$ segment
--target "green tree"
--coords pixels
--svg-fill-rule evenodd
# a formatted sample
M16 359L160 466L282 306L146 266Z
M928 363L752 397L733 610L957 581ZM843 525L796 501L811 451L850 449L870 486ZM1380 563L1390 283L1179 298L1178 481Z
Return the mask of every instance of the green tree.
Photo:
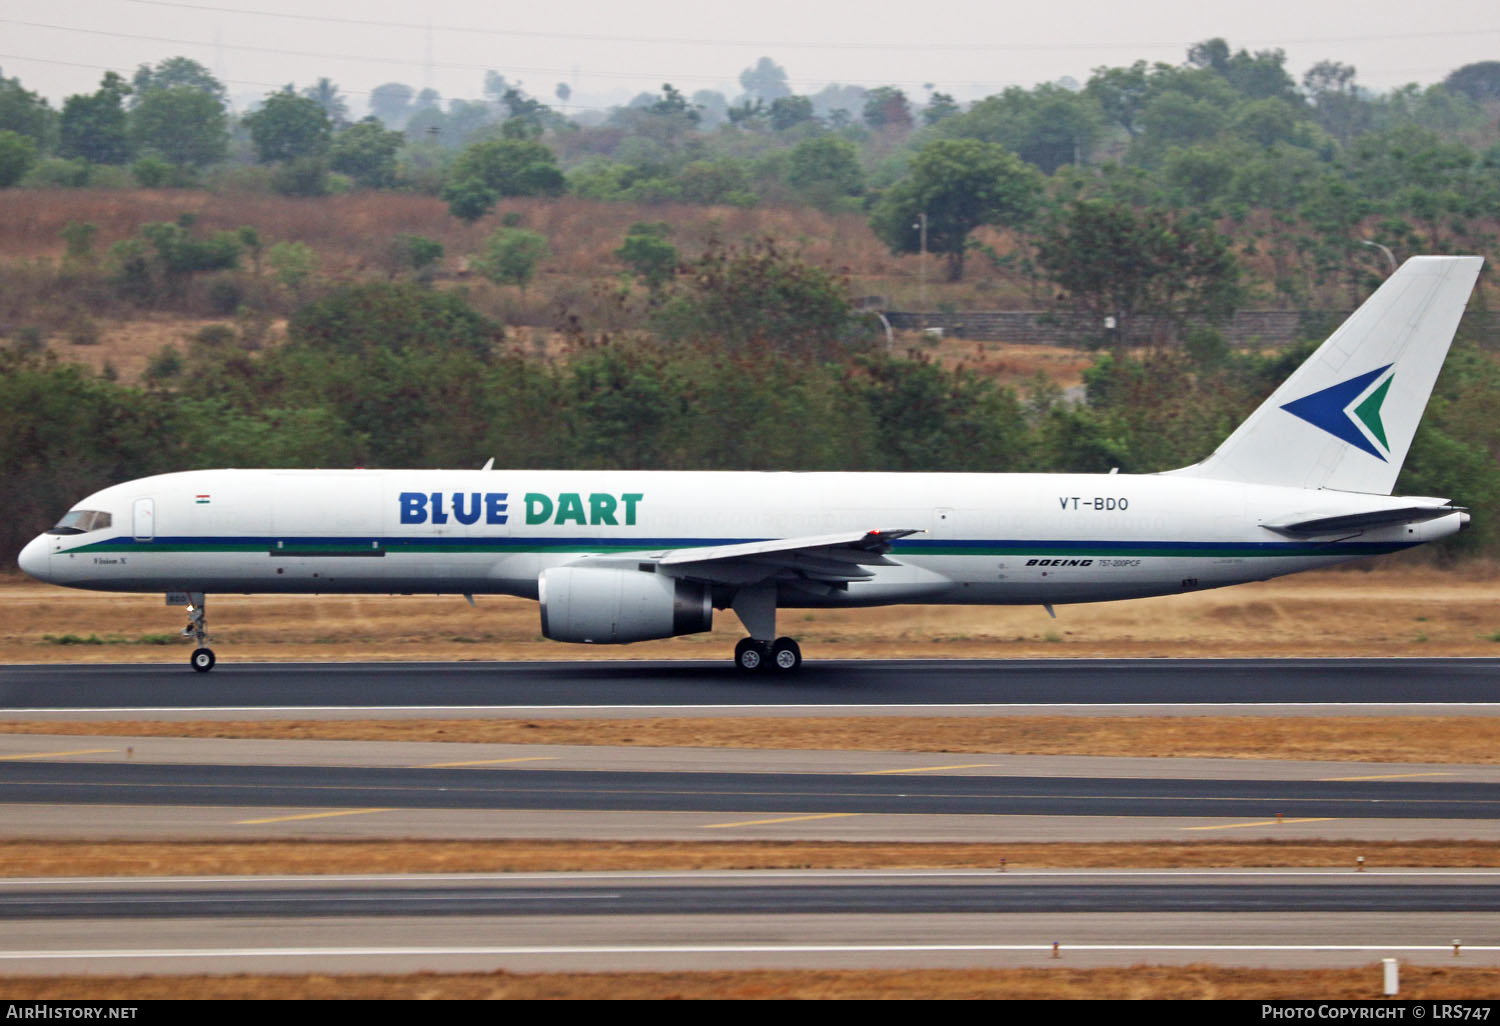
M1141 114L1141 132L1132 151L1143 154L1158 153L1172 146L1189 146L1212 141L1224 131L1229 122L1228 110L1232 109L1232 102L1224 97L1198 97L1186 92L1171 89L1159 92L1146 105Z
M350 176L360 185L370 188L387 188L395 184L397 173L396 155L406 141L402 132L386 130L378 118L371 116L341 130L333 137L329 152L330 165L334 170Z
M1221 198L1229 189L1244 158L1243 146L1198 146L1185 148L1173 147L1163 157L1159 174L1161 182L1172 190L1174 194L1188 205L1205 206Z
M405 352L461 352L474 359L488 361L503 337L502 328L473 309L461 296L404 283L373 283L344 287L295 311L288 323L288 341L311 350L367 358L382 350Z
M1189 322L1214 322L1228 317L1243 299L1238 266L1227 238L1219 234L1210 222L1194 214L1160 209L1135 210L1123 202L1104 199L1083 199L1067 204L1043 226L1036 243L1037 260L1050 279L1067 293L1072 306L1091 315L1104 335L1106 318L1113 318L1114 328L1106 338L1120 347L1131 341L1139 318L1150 317L1169 332L1180 333Z
M39 152L45 150L49 145L53 127L54 114L45 98L22 87L19 79L0 76L0 131L10 131L30 139Z
M1344 144L1369 128L1373 108L1360 94L1355 82L1356 70L1353 66L1331 61L1320 61L1303 75L1303 89L1310 100L1314 119L1324 130Z
M333 125L323 108L316 100L297 95L288 89L269 94L258 109L242 119L249 131L261 163L273 163L320 156L326 152L331 138Z
M1500 398L1500 364L1488 350L1482 328L1466 317L1434 387L1433 394L1397 484L1396 493L1451 496L1456 503L1477 510L1471 528L1442 544L1445 550L1455 553L1493 552L1500 535L1496 514L1500 512L1500 421L1493 415Z
M1465 65L1450 73L1445 79L1443 84L1448 90L1465 94L1472 100L1478 103L1500 100L1500 61L1482 61Z
M442 187L442 198L447 202L451 215L471 224L476 222L490 212L498 198L498 193L480 179L473 177L451 179Z
M0 131L0 188L10 187L20 181L35 162L37 154L37 147L33 140L14 131L5 129Z
M128 162L130 154L127 118L124 102L131 88L118 73L110 71L103 76L98 90L90 95L74 95L66 99L60 116L58 152L60 156L81 158L97 164L119 165Z
M1230 134L1248 142L1267 148L1279 144L1312 148L1324 137L1312 130L1305 106L1275 97L1245 102L1237 109L1230 125Z
M135 108L153 92L180 87L194 89L210 95L222 109L228 105L228 95L225 86L200 63L188 58L179 56L162 60L154 68L147 64L139 65L131 81L130 105Z
M1065 164L1087 164L1100 130L1101 113L1092 95L1045 84L1028 91L1015 86L975 103L968 112L946 119L939 130L942 136L956 138L971 138L999 144L1049 175Z
M485 277L496 284L507 284L518 286L524 298L526 289L550 251L546 238L538 233L519 228L505 227L497 230L486 239L483 250L471 257L471 265Z
M115 284L128 297L144 305L180 296L191 276L195 273L234 269L244 246L240 232L221 231L205 238L194 232L195 215L183 214L175 224L162 222L143 225L135 236L116 243L110 249L111 271Z
M280 162L275 166L270 178L271 189L281 195L311 197L326 195L329 190L329 164L326 157L319 155L308 155Z
M337 85L327 78L319 78L314 85L306 87L301 91L301 95L318 103L331 123L337 128L348 124L348 106Z
M630 226L622 244L614 253L615 257L627 265L635 275L643 281L654 296L674 277L680 260L677 248L667 241L672 229L664 222L636 222Z
M902 471L1001 471L1014 469L1025 455L1027 434L1021 407L1012 391L997 389L991 381L960 369L951 372L932 362L869 357L862 360L851 384L869 410L876 434L874 451L879 454L879 469Z
M675 183L683 200L691 203L749 205L756 199L749 191L749 176L743 162L732 159L692 161L677 173Z
M963 110L952 95L944 92L933 92L922 110L922 119L924 124L929 126L934 125L950 117L960 114Z
M701 117L696 108L670 83L663 83L661 96L653 101L647 108L647 112L654 117L685 125L696 125Z
M664 302L653 319L654 327L672 342L714 342L733 353L763 348L802 356L829 357L863 343L863 326L851 307L847 282L832 273L782 253L769 239L735 250L715 243L698 259L685 266L672 295Z
M513 196L553 196L562 194L566 188L566 181L551 150L539 142L517 139L501 139L481 142L468 146L454 163L442 194L454 215L472 222L483 216L498 198Z
M1119 125L1132 139L1139 132L1139 117L1152 93L1146 62L1138 61L1128 68L1110 68L1102 67L1095 69L1085 89L1108 119Z
M267 259L278 281L295 295L300 297L307 283L317 269L318 259L316 252L303 242L277 242L268 249Z
M814 204L825 207L842 198L860 196L864 190L864 179L857 148L849 141L833 135L821 135L798 143L787 155L785 173L787 184Z
M946 255L949 281L961 280L969 233L982 224L1018 227L1030 221L1042 196L1042 178L1038 172L999 145L971 139L941 139L924 146L911 161L907 176L890 188L877 203L871 217L871 229L896 253L917 253L922 245L918 219L925 214L928 250Z
M177 442L179 424L162 397L100 379L81 365L57 361L46 354L21 354L14 346L0 350L0 433L7 441L0 449L0 480L4 480L8 514L0 524L0 550L10 562L26 540L50 526L78 498L107 485L180 466L189 458Z
M392 278L404 273L410 274L419 282L431 281L444 254L444 247L441 242L424 236L407 234L397 234L385 249L384 262Z
M812 102L808 97L792 95L778 98L772 101L768 111L769 126L775 131L785 131L799 125L814 122L814 114Z
M1310 232L1303 245L1311 258L1319 281L1329 277L1342 278L1347 288L1349 308L1354 308L1367 292L1371 261L1380 259L1378 253L1362 244L1361 225L1374 209L1371 198L1343 176L1332 171L1326 171L1308 186L1307 197L1299 212L1302 222Z
M863 123L875 130L909 130L914 124L910 103L903 90L893 86L881 86L866 92L862 113Z
M485 432L487 375L503 339L499 326L476 312L461 296L407 283L373 283L341 288L296 310L288 322L286 344L267 351L233 382L224 373L211 373L189 386L194 396L215 397L245 381L249 387L230 396L237 407L253 412L259 404L291 411L301 407L328 410L340 443L335 450L345 462L382 466L451 466L472 458L471 447Z
M512 87L506 90L500 99L508 112L508 120L522 123L530 129L527 137L534 138L540 137L548 126L566 122L556 115L548 105L527 95L518 88Z
M163 88L154 88L137 98L130 116L130 133L133 149L144 154L155 154L179 168L200 167L222 160L227 150L228 122L223 103L212 93L193 86L176 85Z

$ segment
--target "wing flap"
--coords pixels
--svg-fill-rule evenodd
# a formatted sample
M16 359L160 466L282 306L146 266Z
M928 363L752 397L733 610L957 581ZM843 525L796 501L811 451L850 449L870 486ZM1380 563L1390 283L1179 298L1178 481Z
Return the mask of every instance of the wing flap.
M871 531L780 539L676 550L668 553L658 560L659 565L666 566L824 549L834 558L849 558L849 562L864 562L866 557L879 557L889 550L890 543L903 537L920 532L917 528L891 531Z
M682 576L738 584L775 577L806 580L835 585L871 579L875 573L863 567L898 565L885 557L893 542L911 534L920 533L920 529L898 529L788 538L677 550L664 554L655 561L660 568Z

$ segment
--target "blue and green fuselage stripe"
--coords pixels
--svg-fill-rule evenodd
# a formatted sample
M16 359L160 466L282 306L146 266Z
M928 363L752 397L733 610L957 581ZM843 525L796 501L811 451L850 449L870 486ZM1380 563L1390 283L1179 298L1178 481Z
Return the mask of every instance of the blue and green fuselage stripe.
M174 536L143 540L122 536L71 548L74 553L199 553L203 554L264 553L274 556L376 556L403 554L609 554L693 549L770 540L754 538L653 538L511 537L306 537ZM1403 550L1415 543L1293 540L1254 542L1213 541L956 539L907 539L893 543L892 556L931 556L1135 558L1215 558L1358 556L1385 554Z

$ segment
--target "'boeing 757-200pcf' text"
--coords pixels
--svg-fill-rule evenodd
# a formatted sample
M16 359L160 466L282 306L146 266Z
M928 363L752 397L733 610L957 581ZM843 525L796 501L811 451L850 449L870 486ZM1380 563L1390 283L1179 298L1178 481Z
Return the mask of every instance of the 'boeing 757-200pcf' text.
M796 641L776 634L777 609L910 603L1057 604L1159 595L1254 581L1417 545L1461 530L1468 514L1443 498L1390 495L1482 263L1479 257L1416 257L1404 264L1206 460L1183 469L1152 475L430 470L203 470L166 474L111 486L88 497L22 550L19 565L36 579L73 587L128 592L159 591L190 610L194 669L209 670L216 658L206 644L205 593L505 593L539 600L543 635L560 642L621 643L707 631L716 609L733 609L749 634L735 648L739 667L794 670L802 660Z

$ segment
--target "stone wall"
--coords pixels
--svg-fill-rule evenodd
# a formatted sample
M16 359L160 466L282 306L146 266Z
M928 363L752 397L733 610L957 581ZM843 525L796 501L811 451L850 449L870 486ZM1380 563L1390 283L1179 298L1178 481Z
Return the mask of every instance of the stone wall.
M942 313L885 311L885 316L895 330L917 331L929 328L941 328L945 335L980 341L1002 341L1016 343L1069 345L1097 344L1103 340L1104 330L1095 318L1070 312L1023 311ZM1307 338L1322 337L1348 315L1339 311L1321 311L1304 314L1285 310L1243 310L1219 328L1233 346L1282 346ZM1469 311L1465 320L1470 329L1480 327L1493 345L1497 344L1497 315L1484 311ZM1144 343L1151 339L1155 325L1150 319L1141 318L1132 326L1131 342Z
M1016 311L969 311L951 314L886 311L885 316L895 330L918 331L929 328L940 328L945 335L973 340L1020 343L1069 345L1103 341L1103 328L1094 317L1068 312ZM1301 316L1294 311L1258 310L1240 312L1221 329L1231 344L1280 346L1297 340ZM1155 325L1151 319L1140 318L1132 326L1131 341L1144 343L1153 336Z

